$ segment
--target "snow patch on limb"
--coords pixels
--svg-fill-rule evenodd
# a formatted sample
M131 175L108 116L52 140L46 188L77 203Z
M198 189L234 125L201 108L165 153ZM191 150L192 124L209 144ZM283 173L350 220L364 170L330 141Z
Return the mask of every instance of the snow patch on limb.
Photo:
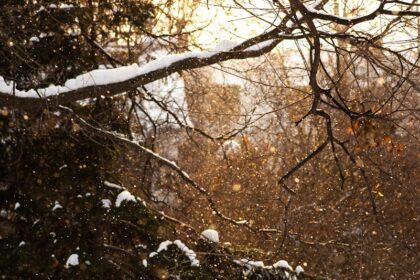
M63 205L62 207L58 201L55 201L55 203L52 209L52 211L54 211L58 209L62 209L63 207Z
M48 87L36 90L32 89L28 90L22 90L14 89L16 97L23 98L31 98L48 97L80 89L86 87L103 85L121 82L127 80L131 79L139 75L144 74L137 64L111 69L97 69L84 74L80 75L73 79L67 80L64 85L51 85ZM3 77L0 77L0 92L12 95L13 93L13 83L6 83Z
M158 253L165 250L165 252L168 248L168 246L173 244L173 242L168 240L167 240L165 241L164 241L160 243L158 248L157 251Z
M217 243L219 242L219 234L216 230L210 229L206 229L208 230L204 230L201 234L203 237L212 242Z
M262 261L254 261L246 259L242 259L238 260L234 260L234 263L241 265L256 267L265 268L264 262Z
M74 5L72 4L67 4L61 3L59 7L61 9L68 10L74 8Z
M245 259L241 259L237 260L234 260L234 262L240 265L246 266L248 269L255 268L262 268L271 270L274 269L281 269L285 270L299 274L304 272L303 268L299 265L297 266L295 270L290 266L288 262L284 260L280 260L275 263L271 265L265 265L263 261L257 261Z
M273 268L279 268L286 269L290 271L293 271L293 268L289 265L287 261L283 260L281 260L277 262L272 265Z
M168 246L173 245L177 246L179 250L181 250L184 254L190 261L192 267L198 267L200 264L199 260L196 257L196 253L192 250L187 247L182 241L178 240L173 241L167 240L160 243L156 252L153 252L149 254L149 258L153 258L155 256L160 252L168 250ZM143 266L145 261L147 267L147 260L143 260Z
M258 51L275 43L276 40L274 39L269 39L271 40L264 41L248 48L247 47L246 51Z
M119 185L112 183L108 181L104 181L104 185L108 187L117 189L121 190L125 190L125 188Z
M188 257L191 263L191 266L196 267L200 266L199 265L199 260L196 259L196 253L192 250L187 247L183 242L179 240L176 240L172 243L175 245Z
M71 267L69 266L78 266L79 264L79 258L78 254L71 254L67 260L65 265L64 267L68 269L69 268Z
M101 207L104 208L108 209L111 208L112 202L108 199L102 199L101 202Z
M295 271L297 275L302 274L300 273L304 273L304 268L303 270L302 266L298 265L297 267L296 265Z
M228 40L223 40L219 43L218 43L216 47L215 47L210 51L217 52L221 52L225 51L230 50L238 46L239 44L236 42L235 42Z
M115 206L118 207L120 207L123 202L126 201L130 201L137 202L136 197L129 192L130 191L124 190L126 191L122 191L120 194L119 193L115 202Z

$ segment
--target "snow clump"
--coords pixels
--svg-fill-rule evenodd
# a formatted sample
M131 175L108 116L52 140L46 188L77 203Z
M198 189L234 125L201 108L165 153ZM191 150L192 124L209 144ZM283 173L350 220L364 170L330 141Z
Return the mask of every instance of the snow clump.
M70 266L75 266L79 265L79 258L78 254L71 254L67 260L65 266L65 268L70 268Z
M219 243L219 233L215 230L211 229L207 229L202 232L201 235L208 240L215 243Z
M130 201L137 202L137 201L134 195L133 195L129 192L126 190L124 191L123 191L119 194L118 195L115 204L116 207L120 207L122 203L122 202L126 201Z

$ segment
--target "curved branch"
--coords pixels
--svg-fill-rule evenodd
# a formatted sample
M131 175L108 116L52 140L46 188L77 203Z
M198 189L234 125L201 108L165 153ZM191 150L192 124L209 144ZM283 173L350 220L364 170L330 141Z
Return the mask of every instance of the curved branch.
M53 85L43 89L19 90L15 88L14 83L8 84L0 76L0 104L3 106L13 106L29 110L38 109L43 105L56 106L79 100L101 96L111 96L122 93L168 76L173 73L180 71L198 68L233 59L243 59L257 57L272 50L275 46L284 39L279 36L273 40L274 34L270 34L270 41L265 34L253 38L256 40L248 40L240 44L230 43L225 42L214 49L206 52L195 52L167 56L153 61L140 68L137 64L110 69L104 69L94 70L67 81L64 85L57 86Z

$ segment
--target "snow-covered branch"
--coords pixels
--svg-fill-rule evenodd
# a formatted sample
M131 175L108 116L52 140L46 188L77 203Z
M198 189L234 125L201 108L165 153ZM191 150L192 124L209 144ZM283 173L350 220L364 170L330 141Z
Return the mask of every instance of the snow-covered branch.
M168 76L173 73L180 71L202 67L232 59L242 59L256 57L268 52L272 50L281 40L281 35L275 39L270 35L268 39L265 35L257 36L252 41L248 40L240 44L229 41L223 41L214 48L208 51L198 52L192 52L180 54L170 55L154 60L142 66L136 64L109 69L97 69L78 76L65 82L64 85L51 85L47 88L24 90L17 90L14 82L6 82L3 77L0 77L0 105L9 105L30 110L30 109L37 108L45 104L52 106L61 105L70 102L98 96L110 96L122 93Z

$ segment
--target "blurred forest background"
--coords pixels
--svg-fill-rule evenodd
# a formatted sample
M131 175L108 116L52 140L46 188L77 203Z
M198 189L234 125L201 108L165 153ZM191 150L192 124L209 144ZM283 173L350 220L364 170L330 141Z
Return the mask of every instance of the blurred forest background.
M325 279L418 279L420 275L419 257L420 203L419 176L420 4L416 1L268 1L126 0L2 0L0 6L0 267L1 279ZM197 66L188 63L147 84L135 84L118 94L92 89L90 98L68 102L47 100L38 89L64 84L67 80L96 69L113 69L136 63L141 66L163 57L219 47L257 37L245 47L230 50L244 55ZM41 101L28 106L16 92L35 89ZM200 233L209 229L217 230L220 241L205 237ZM182 240L165 247L164 240ZM1 90L7 85L14 89L8 94ZM247 57L247 52L254 50L261 53ZM264 39L257 34L272 34Z

